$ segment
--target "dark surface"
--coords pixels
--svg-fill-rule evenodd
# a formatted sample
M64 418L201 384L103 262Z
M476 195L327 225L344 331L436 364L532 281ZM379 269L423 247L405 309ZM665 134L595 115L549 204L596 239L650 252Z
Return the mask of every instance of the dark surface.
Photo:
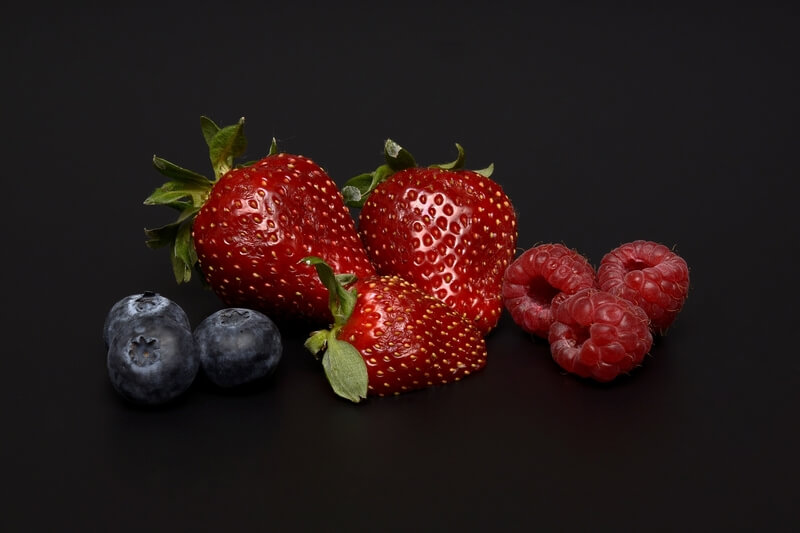
M88 529L370 531L415 530L797 530L800 371L796 335L798 290L796 285L798 140L798 12L794 8L657 10L519 9L499 2L419 9L408 4L305 7L289 2L267 8L198 3L189 8L130 9L74 7L6 14L2 35L3 167L3 323L2 452L4 496L0 501L0 530ZM117 396L107 378L101 325L112 304L127 294L156 289L185 307L194 326L222 305L197 283L176 286L166 253L145 248L142 228L170 221L169 209L142 206L142 201L162 180L149 163L154 153L205 173L209 168L198 123L203 113L226 125L245 115L252 158L265 154L273 135L283 150L308 155L325 167L337 183L380 164L382 140L391 135L425 164L453 159L455 141L466 147L468 167L496 166L495 176L519 212L520 249L542 242L564 242L598 263L607 250L639 237L673 245L692 267L691 296L673 328L634 374L605 387L562 374L550 358L546 343L531 340L505 316L488 341L489 363L483 372L457 384L353 406L333 396L316 361L303 350L304 328L284 332L285 355L273 379L235 392L220 392L200 379L180 401L154 412L130 407Z

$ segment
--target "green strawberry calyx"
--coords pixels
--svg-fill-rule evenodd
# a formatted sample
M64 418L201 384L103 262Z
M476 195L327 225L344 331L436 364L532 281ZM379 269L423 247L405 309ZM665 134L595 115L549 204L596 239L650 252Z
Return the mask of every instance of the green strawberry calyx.
M346 288L357 280L353 274L335 274L330 266L320 257L309 256L300 261L314 267L321 281L329 291L329 306L335 321L330 329L317 331L310 334L304 345L315 357L322 351L321 362L326 376L333 390L337 395L356 403L367 397L368 379L367 367L361 355L353 345L337 338L339 331L347 322L354 311L357 295L355 288Z
M357 175L347 181L341 190L346 206L359 208L363 206L369 196L374 189L396 172L407 169L418 167L415 159L407 150L391 139L387 139L384 143L384 156L385 162L374 171ZM436 168L446 170L464 170L465 152L461 144L455 143L459 155L453 162L429 165L428 168ZM476 172L486 177L490 177L494 169L493 163L489 166Z
M174 275L178 283L187 282L191 279L192 271L197 262L197 256L191 234L193 220L206 201L213 187L221 177L234 168L248 166L254 162L235 164L236 159L243 155L247 147L247 141L244 132L244 120L243 116L235 125L220 127L207 117L201 116L201 130L207 145L214 175L213 179L177 165L157 156L153 155L153 167L164 176L169 179L144 200L144 205L162 205L170 207L180 212L175 222L156 228L145 229L146 245L151 248L170 247L170 254ZM274 138L269 153L271 155L277 152L276 142Z

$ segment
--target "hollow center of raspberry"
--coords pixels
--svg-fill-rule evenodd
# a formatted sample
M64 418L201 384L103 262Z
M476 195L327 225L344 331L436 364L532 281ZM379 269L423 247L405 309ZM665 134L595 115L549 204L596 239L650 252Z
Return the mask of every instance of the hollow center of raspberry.
M530 299L541 307L549 307L553 299L560 291L551 285L544 279L540 277L536 277L529 282L527 294Z
M581 349L584 343L591 338L590 328L576 324L572 324L562 332L562 339L567 341L570 346L575 349Z
M642 270L651 267L652 265L642 260L638 259L630 259L625 265L625 267L628 272L633 271Z

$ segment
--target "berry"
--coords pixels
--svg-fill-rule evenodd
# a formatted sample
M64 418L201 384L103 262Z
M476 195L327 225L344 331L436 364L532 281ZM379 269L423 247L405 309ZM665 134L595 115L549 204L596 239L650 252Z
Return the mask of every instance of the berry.
M638 240L620 246L604 256L598 269L599 288L630 301L643 308L650 320L651 328L656 332L663 334L672 323L683 306L688 294L689 284L689 270L686 261L663 245L652 241Z
M648 326L648 318L642 309L628 301L597 289L583 289L565 300L557 307L548 337L552 356L556 363L568 372L603 382L607 382L639 365L652 346L653 339Z
M139 317L150 316L170 321L187 329L191 329L188 317L183 309L177 304L171 300L154 292L147 291L142 293L128 296L120 300L113 305L105 320L103 331L103 338L107 348L116 334L120 327L124 327L129 321Z
M165 403L181 395L192 383L199 369L199 361L191 331L184 326L158 316L135 316L118 328L116 334L112 336L107 354L107 367L111 383L115 390L128 400L135 403L153 405Z
M493 168L477 171L463 170L464 150L457 144L459 155L455 162L425 168L417 167L412 156L389 139L385 145L387 163L372 173L359 176L350 180L343 190L349 205L362 208L359 214L359 233L369 256L380 275L396 275L416 284L422 290L433 295L467 317L484 335L496 326L502 310L501 292L503 273L513 257L517 238L516 214L509 199L500 186L488 177Z
M241 308L228 308L215 312L200 323L193 333L197 345L201 367L208 378L215 384L221 387L233 387L254 381L272 374L280 361L282 354L282 341L277 327L268 317L257 311Z
M269 316L326 323L332 319L327 304L327 291L320 282L313 268L299 261L310 253L323 257L336 268L362 276L370 276L374 271L355 229L355 224L335 184L323 169L306 157L277 152L274 140L269 155L254 163L235 167L233 159L243 154L246 144L243 132L243 118L237 125L220 128L205 116L201 122L214 169L215 180L210 179L156 157L154 163L157 169L170 179L144 202L149 205L166 205L181 211L177 221L161 228L146 231L149 247L170 246L177 282L188 281L195 266L201 271L206 281L227 306L255 309Z
M596 283L595 272L585 257L561 244L556 243L539 245L527 250L511 264L505 272L502 291L503 301L514 322L525 331L546 339L553 320L554 307L571 295L582 289L594 287Z
M317 258L308 258L310 263L316 266L321 278L331 292L331 305L336 321L331 329L314 332L306 342L306 347L314 354L323 351L322 364L332 388L336 394L355 402L370 395L386 396L457 381L483 368L486 363L486 344L480 332L464 317L436 298L422 291L413 284L397 276L372 276L359 281L348 275L334 275L330 267Z

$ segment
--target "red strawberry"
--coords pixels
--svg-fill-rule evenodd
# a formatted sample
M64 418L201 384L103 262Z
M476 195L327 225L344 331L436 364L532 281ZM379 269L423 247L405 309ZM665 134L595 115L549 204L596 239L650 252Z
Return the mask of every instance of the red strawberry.
M321 323L330 321L327 290L320 282L313 267L300 263L301 259L311 254L322 256L337 269L368 277L375 272L356 233L354 223L337 187L324 170L305 157L277 152L274 140L269 155L259 161L241 166L234 166L234 159L242 155L246 147L243 131L243 119L236 125L220 128L204 116L201 121L204 136L208 145L215 176L212 180L154 156L154 166L170 180L154 192L144 203L150 205L167 205L180 211L177 221L161 228L146 231L149 247L171 246L174 271L178 282L189 281L195 263L210 286L227 306L252 308L283 319L299 318Z
M350 207L362 207L359 217L359 233L371 260L380 274L397 275L414 283L424 291L435 296L466 316L484 335L497 325L502 309L501 291L503 275L515 252L517 237L516 215L510 200L497 183L489 179L493 166L481 171L463 170L464 150L457 144L459 157L451 163L418 168L412 156L393 141L387 140L385 144L386 163L374 172L357 176L348 182L342 191Z
M643 308L650 319L653 330L663 334L673 322L683 306L688 294L689 286L689 270L686 261L664 245L652 241L638 240L620 246L604 256L598 269L598 277L600 288L634 303Z
M314 355L323 350L322 365L335 393L354 402L371 395L394 395L430 386L457 381L485 367L487 354L485 341L479 331L459 313L400 277L375 275L357 280L351 275L335 275L331 267L318 258L309 256L306 261L316 267L320 278L329 289L331 310L335 320L331 329L312 333L305 345Z
M554 306L579 290L596 286L595 271L585 257L561 244L555 243L538 245L527 250L511 264L505 273L503 287L503 301L514 322L527 332L546 339L553 320Z
M606 292L591 288L582 290L568 298L557 307L548 338L553 359L565 370L583 377L589 377L602 382L610 381L622 373L626 373L640 364L651 348L653 339L648 327L648 318L641 308L628 301Z

